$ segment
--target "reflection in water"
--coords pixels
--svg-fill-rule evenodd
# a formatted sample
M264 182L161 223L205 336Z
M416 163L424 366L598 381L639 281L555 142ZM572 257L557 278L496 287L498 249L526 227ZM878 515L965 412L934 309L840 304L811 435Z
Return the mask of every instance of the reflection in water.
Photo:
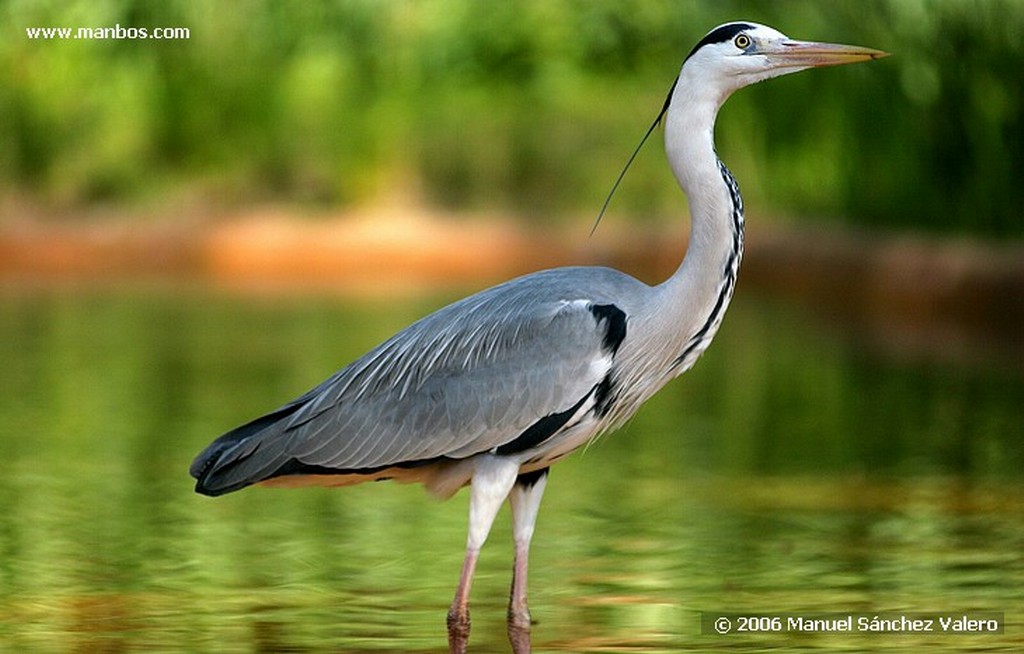
M1024 613L1023 383L1018 372L962 364L896 361L824 332L792 310L740 300L704 361L652 401L629 426L555 467L534 545L531 595L537 649L551 651L753 650L796 647L1018 649ZM338 491L252 489L214 501L192 494L187 462L211 437L296 395L440 301L395 308L320 298L254 301L193 292L8 293L1 298L0 338L7 346L0 378L0 455L0 649L15 651L439 651L445 647L443 617L457 578L464 541L466 497L438 505L417 488L377 483ZM792 611L1005 611L1008 625L1002 636L700 636L699 611ZM473 598L474 642L483 651L505 651L505 606L511 559L510 532L503 515L483 553Z

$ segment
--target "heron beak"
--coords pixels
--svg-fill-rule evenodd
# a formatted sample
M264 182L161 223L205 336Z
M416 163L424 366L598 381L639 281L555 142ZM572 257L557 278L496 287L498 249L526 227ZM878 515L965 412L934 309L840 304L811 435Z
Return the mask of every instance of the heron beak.
M775 67L786 68L797 67L802 68L832 66L871 60L886 57L889 53L867 47L817 42L787 40L765 46L762 52Z

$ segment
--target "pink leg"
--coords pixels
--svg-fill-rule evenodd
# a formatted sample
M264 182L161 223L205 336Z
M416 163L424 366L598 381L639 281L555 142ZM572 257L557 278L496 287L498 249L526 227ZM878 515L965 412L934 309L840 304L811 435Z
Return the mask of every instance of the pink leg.
M469 524L466 553L458 586L447 617L450 654L466 654L470 627L468 604L472 581L480 550L486 540L498 510L508 496L516 479L519 467L517 461L489 455L481 455L476 458L470 490Z
M508 615L508 635L514 654L529 654L531 650L530 630L532 622L527 603L527 574L529 542L516 542L515 557Z
M465 654L467 650L468 639L470 631L470 618L468 608L468 603L473 576L480 550L467 549L458 586L451 606L447 615L448 639L451 654Z
M541 499L546 485L547 469L523 475L519 477L509 496L513 517L513 534L515 542L515 556L508 614L508 636L514 654L531 654L531 629L532 621L527 602L528 554Z

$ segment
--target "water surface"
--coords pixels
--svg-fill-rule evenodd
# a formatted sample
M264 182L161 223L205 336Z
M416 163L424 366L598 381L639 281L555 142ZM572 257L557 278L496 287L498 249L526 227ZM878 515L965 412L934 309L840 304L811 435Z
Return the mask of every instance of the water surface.
M861 650L1018 651L1024 645L1024 376L1016 362L943 361L865 345L842 328L750 296L738 298L716 342L695 369L665 389L626 427L555 467L538 524L530 587L536 651L594 652L733 651L837 649ZM0 651L433 652L445 650L444 617L462 560L467 496L438 504L417 488L381 483L340 490L254 488L213 500L193 494L187 463L214 436L299 394L383 338L451 297L398 303L354 301L336 297L255 297L192 289L107 287L48 290L4 289L0 295L0 341L5 344L0 376ZM716 636L699 634L700 611L1004 611L1006 632L997 636L828 635ZM472 602L474 651L506 651L503 623L512 556L507 512L502 512L482 556Z

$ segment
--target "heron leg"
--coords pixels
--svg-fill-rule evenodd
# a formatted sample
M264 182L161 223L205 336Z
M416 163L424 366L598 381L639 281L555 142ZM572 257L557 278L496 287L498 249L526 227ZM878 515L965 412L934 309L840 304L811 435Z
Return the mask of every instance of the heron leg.
M514 654L529 654L531 650L530 634L532 621L527 602L527 577L529 548L540 504L547 481L548 469L523 474L518 477L509 496L513 519L513 533L515 545L515 555L508 613L508 635Z
M458 586L447 616L449 646L451 654L465 654L470 630L468 603L472 581L480 550L485 542L498 511L510 492L517 477L519 465L516 461L492 455L481 455L476 461L470 487L469 524L466 553Z
M479 549L473 549L467 548L459 581L453 601L447 615L447 623L449 646L451 654L465 654L470 630L470 621L468 607L469 592L479 553Z

